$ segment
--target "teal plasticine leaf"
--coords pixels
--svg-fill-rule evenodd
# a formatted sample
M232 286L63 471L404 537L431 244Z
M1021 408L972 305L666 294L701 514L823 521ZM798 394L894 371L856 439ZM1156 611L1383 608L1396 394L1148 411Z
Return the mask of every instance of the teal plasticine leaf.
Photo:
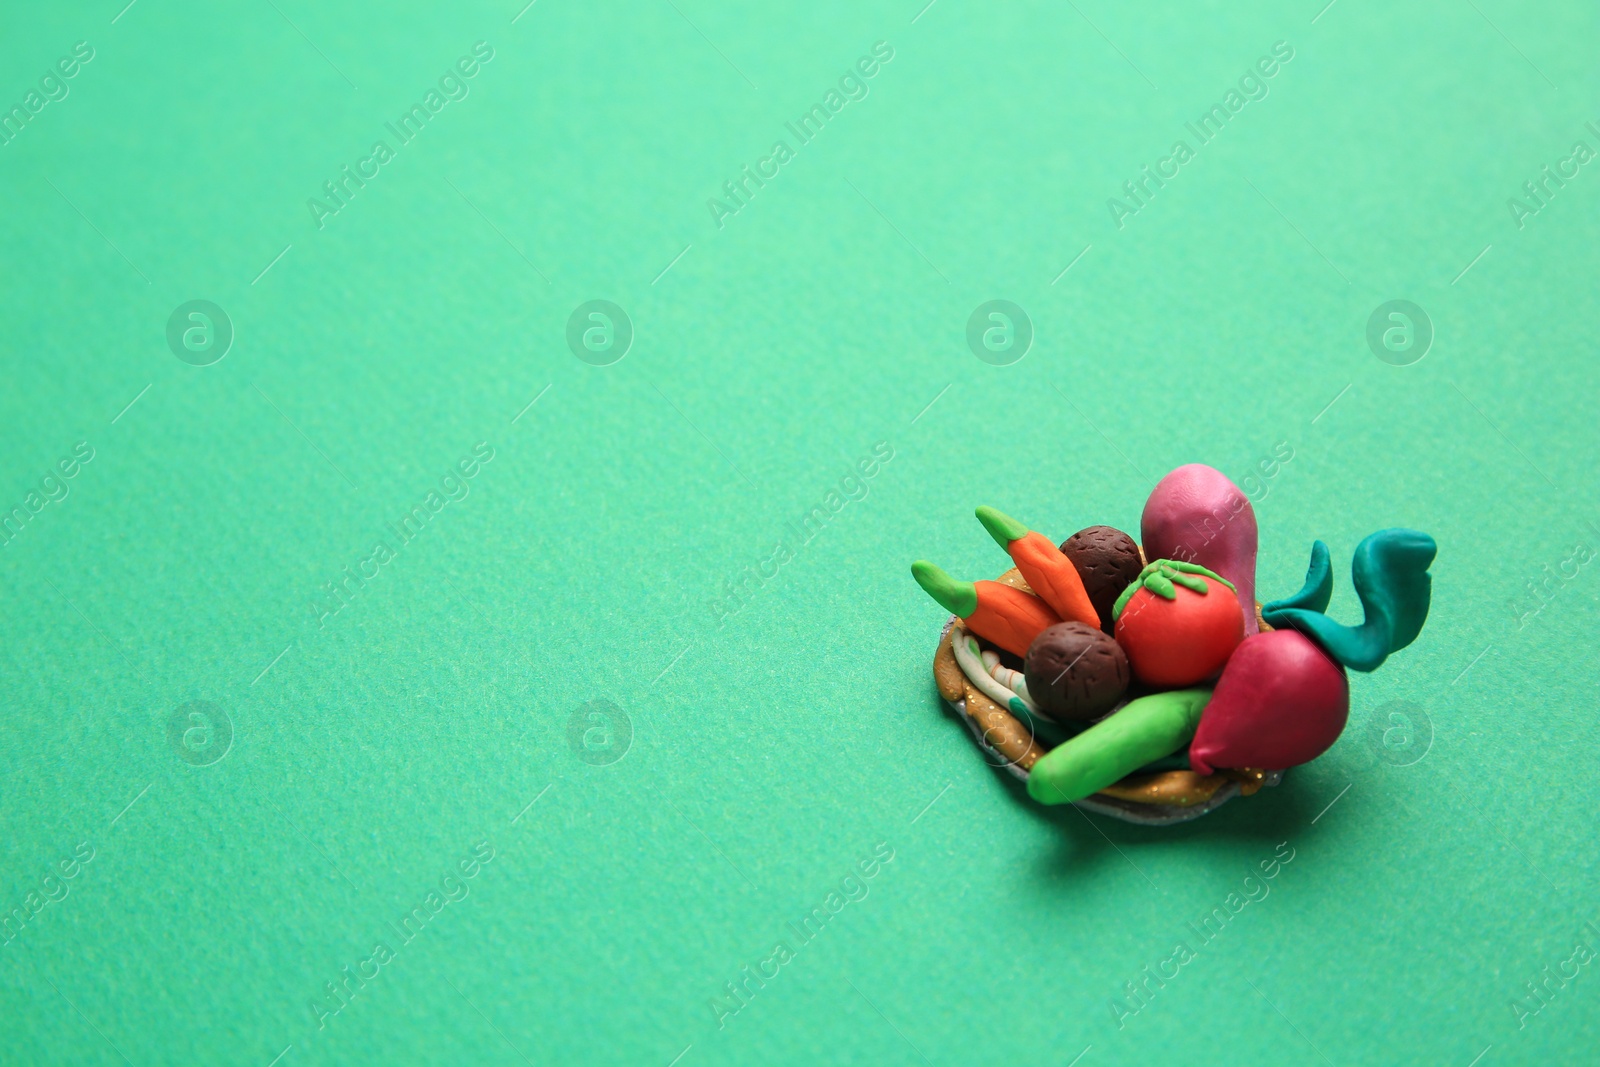
M1402 528L1392 528L1372 533L1357 546L1352 563L1352 580L1366 618L1360 627L1342 625L1323 613L1331 596L1331 576L1326 545L1319 541L1314 544L1306 584L1295 596L1264 606L1263 618L1271 627L1293 627L1317 642L1328 655L1347 668L1365 672L1373 671L1390 654L1412 643L1420 633L1428 612L1431 595L1431 577L1426 570L1438 553L1435 540L1423 532Z
M1328 545L1318 539L1313 544L1305 583L1300 591L1292 596L1268 603L1263 608L1263 618L1272 626L1271 613L1285 609L1301 609L1324 613L1331 599L1333 583Z

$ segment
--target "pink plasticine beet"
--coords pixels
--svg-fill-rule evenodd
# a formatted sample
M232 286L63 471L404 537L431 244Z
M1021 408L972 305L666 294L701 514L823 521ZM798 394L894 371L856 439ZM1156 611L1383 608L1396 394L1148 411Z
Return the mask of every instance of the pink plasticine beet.
M1344 671L1307 638L1294 629L1258 633L1245 639L1229 659L1204 711L1190 749L1190 764L1197 773L1210 775L1216 767L1278 770L1308 762L1325 752L1341 734L1348 716L1348 684Z
M1220 471L1202 464L1187 464L1169 472L1157 485L1146 502L1141 521L1142 547L1146 560L1173 559L1198 564L1218 573L1234 584L1247 636L1258 633L1254 587L1257 557L1258 529L1253 509L1246 495Z

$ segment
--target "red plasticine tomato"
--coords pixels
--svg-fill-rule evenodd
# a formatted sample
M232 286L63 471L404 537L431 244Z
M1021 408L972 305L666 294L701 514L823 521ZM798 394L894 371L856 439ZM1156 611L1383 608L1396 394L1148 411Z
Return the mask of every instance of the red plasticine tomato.
M1133 672L1144 684L1163 689L1189 687L1217 674L1244 637L1243 621L1232 584L1204 567L1179 561L1157 560L1148 565L1122 595L1114 608L1115 622L1114 637L1126 653Z

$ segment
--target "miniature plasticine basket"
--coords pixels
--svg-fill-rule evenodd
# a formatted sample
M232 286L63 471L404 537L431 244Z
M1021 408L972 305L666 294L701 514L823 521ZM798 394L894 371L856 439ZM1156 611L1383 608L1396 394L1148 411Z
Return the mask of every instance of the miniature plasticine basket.
M1437 543L1423 532L1398 526L1380 530L1361 540L1351 558L1351 582L1364 614L1360 625L1344 625L1326 614L1334 590L1330 552L1324 541L1314 541L1304 584L1296 594L1262 604L1255 596L1257 524L1246 495L1217 469L1192 463L1172 470L1152 490L1140 519L1141 542L1110 526L1087 527L1058 545L993 507L979 506L974 515L1016 565L995 581L960 581L925 559L912 563L912 578L949 613L934 659L934 677L942 700L962 718L983 754L1026 784L1029 797L1044 805L1069 803L1135 824L1164 825L1188 821L1282 780L1284 769L1316 760L1334 744L1349 721L1349 671L1369 673L1417 638L1427 617Z
M997 677L995 673L1018 674L1000 665L993 646L971 634L954 615L947 620L935 655L934 674L942 699L967 726L980 750L995 764L1025 783L1035 761L1053 746L1055 738L1069 734ZM1201 817L1238 796L1251 796L1263 786L1278 786L1283 771L1222 771L1208 776L1198 775L1182 757L1159 761L1128 776L1088 798L1073 802L1077 807L1139 825L1170 825ZM996 580L1024 591L1030 589L1014 567ZM1263 632L1273 628L1259 622ZM1122 700L1113 713L1128 701Z

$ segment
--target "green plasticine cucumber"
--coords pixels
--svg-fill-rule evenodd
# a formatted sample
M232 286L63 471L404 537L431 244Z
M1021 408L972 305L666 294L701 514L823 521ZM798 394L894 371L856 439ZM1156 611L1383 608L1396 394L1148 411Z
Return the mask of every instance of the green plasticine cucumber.
M1047 753L1033 767L1026 782L1030 796L1044 804L1058 804L1081 800L1155 761L1185 748L1192 739L1212 690L1200 688L1162 692L1142 697Z

